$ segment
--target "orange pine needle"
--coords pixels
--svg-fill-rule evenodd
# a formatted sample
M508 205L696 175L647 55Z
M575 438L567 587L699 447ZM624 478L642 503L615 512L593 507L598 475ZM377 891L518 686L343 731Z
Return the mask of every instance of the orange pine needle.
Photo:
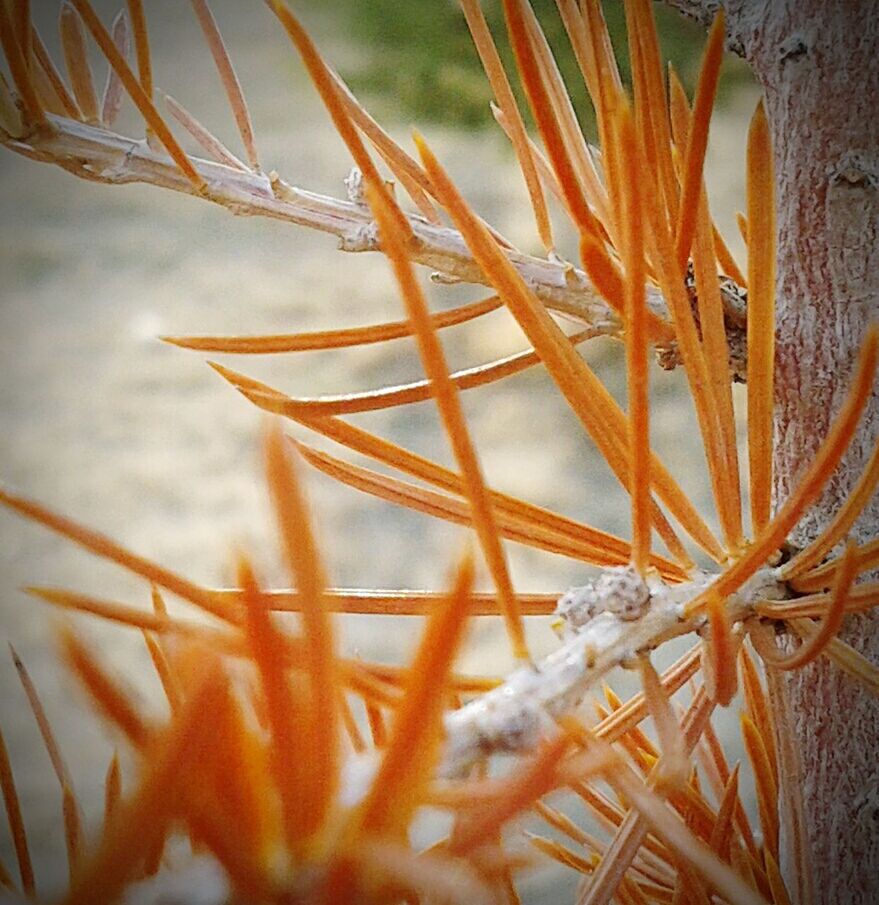
M611 129L611 111L616 100L622 92L622 84L605 19L599 0L582 0L580 5L588 49L588 54L593 71L592 84L587 83L596 110L601 148L613 147L610 139Z
M313 789L319 798L308 802L309 832L315 832L326 814L339 781L337 687L334 632L324 599L326 581L311 523L308 506L293 456L293 448L286 442L277 422L271 422L267 429L264 442L267 480L287 562L298 585L311 688L308 743L303 754L310 760Z
M326 591L327 607L333 612L354 614L415 615L421 616L429 615L439 604L445 595L428 590L379 590L343 589L331 588ZM544 593L524 593L518 595L523 615L547 615L552 612L558 599L558 592ZM298 592L291 590L265 590L264 594L268 607L278 611L298 611L300 607ZM495 594L473 594L471 612L474 616L501 615ZM239 591L230 589L219 589L215 591L217 597L236 601L240 599Z
M529 290L502 251L486 232L425 143L418 136L417 141L427 170L450 215L463 235L476 259L518 321L571 407L588 431L622 484L626 487L629 469L625 444L625 417L603 385L564 339L559 328ZM657 493L696 541L713 555L723 556L710 532L664 467L654 457L652 461L654 482ZM653 519L658 531L662 522L654 508ZM668 543L672 539L665 530L662 537Z
M367 138L382 158L395 177L399 180L425 218L431 223L439 224L441 219L428 195L432 194L432 187L428 178L417 162L398 145L360 103L339 75L327 66L330 75L338 89L340 98L354 123Z
M290 397L275 391L268 393L244 393L253 403L266 410L296 420L324 418L328 416L375 411L419 403L433 398L431 380L421 380L406 384L367 391L315 397ZM511 355L487 364L461 370L450 375L453 384L458 391L465 391L498 382L540 364L540 357L532 350ZM595 329L589 328L568 336L571 345L577 345L597 335ZM233 372L222 370L211 361L210 364L227 379ZM238 378L239 386L244 383Z
M579 233L600 238L601 232L597 221L584 196L567 149L536 59L534 49L528 34L521 0L504 0L503 5L506 21L518 68L532 112L565 199Z
M91 70L88 62L84 27L82 20L72 5L66 0L61 4L59 21L62 49L69 78L77 105L85 121L94 125L99 122L98 101Z
M29 73L32 79L35 92L42 107L46 114L52 114L59 117L65 117L67 112L53 85L42 66L32 57ZM12 102L11 96L7 96L7 104Z
M64 785L62 789L62 811L70 880L73 881L76 870L81 857L82 839L82 825L79 807L75 794L70 786Z
M226 621L234 621L234 615L214 600L210 593L179 575L129 551L106 536L55 513L37 502L4 489L0 486L0 503L24 516L65 537L99 557L111 561L182 598L211 614Z
M478 0L459 0L484 70L506 124L511 142L522 172L534 214L539 237L546 251L553 250L554 244L551 225L541 184L537 174L534 159L522 118L508 79L487 25Z
M713 390L713 384L703 346L700 341L689 297L684 284L683 275L678 273L674 256L672 237L663 211L660 207L658 189L642 192L646 214L651 255L661 288L674 318L676 335L697 416L706 457L713 494L718 512L728 513L728 464L724 435L721 431L721 408ZM645 179L645 167L644 163L635 178Z
M178 710L181 702L181 691L162 648L153 634L148 631L144 631L143 636L151 659L172 712Z
M860 353L855 376L845 402L827 435L794 490L770 522L743 555L714 581L710 588L698 595L686 605L686 613L691 614L704 605L709 593L713 592L724 598L735 592L781 545L805 510L816 500L834 471L853 437L861 415L870 397L879 354L879 329L870 326Z
M778 812L778 791L777 782L769 759L761 732L747 714L742 713L740 718L744 743L754 774L760 820L764 838L764 844L774 857L778 858L779 829Z
M732 633L729 617L722 600L713 594L708 600L708 637L704 643L703 656L703 669L710 695L720 706L725 707L729 705L737 690L736 657L736 643Z
M749 226L748 263L748 436L752 522L755 536L764 530L770 520L772 473L774 393L775 319L775 225L774 182L770 136L762 99L753 117L748 135L747 170L748 222Z
M248 161L253 170L259 172L261 168L255 142L253 128L249 112L241 86L215 19L206 0L190 0L218 71L243 144Z
M848 532L871 499L879 482L879 441L877 441L872 454L859 480L833 518L817 539L797 554L779 570L779 575L784 579L800 576L817 565L824 557ZM861 553L856 550L856 560L861 560ZM859 564L856 567L858 571L863 571Z
M235 841L256 865L267 864L274 853L272 849L277 841L275 803L268 752L263 733L253 730L249 715L245 713L242 702L231 697L215 717L215 740L212 751L202 768L207 790L205 797L213 800L219 819L226 819L235 829Z
M97 849L77 873L70 890L63 901L64 905L89 905L97 901L114 901L144 858L162 837L167 821L178 813L192 777L209 756L213 739L214 715L221 710L230 693L226 679L214 666L190 697L179 717L167 732L148 749L145 774L137 791L131 800L120 807L112 823L112 832L105 834ZM259 883L258 891L265 895L268 883Z
M726 865L671 812L666 808L664 801L643 784L641 780L627 767L611 748L608 752L610 764L603 774L608 783L638 810L646 823L680 860L688 865L718 891L729 902L738 905L755 905L762 902L761 898L732 870ZM565 720L565 727L588 746L606 746L572 720Z
M731 773L722 748L713 728L709 722L705 728L705 740L712 763L722 783L720 791L724 789L729 781ZM736 827L749 853L756 858L759 854L750 825L748 816L738 796L736 796L735 807L735 821Z
M263 698L271 736L271 767L281 802L282 816L288 848L295 856L302 857L306 849L308 831L315 828L312 816L303 805L306 791L312 789L308 773L319 766L304 757L307 741L303 736L311 731L304 704L299 695L295 694L283 662L284 639L279 629L273 624L249 564L242 558L238 565L238 577L246 607L245 628L251 652L259 673Z
M346 694L343 690L339 690L339 709L341 717L341 721L349 740L352 752L356 755L364 753L367 749L367 744L363 737L352 710Z
M266 0L268 5L278 18L290 39L296 47L309 74L332 120L354 161L368 183L374 185L387 204L396 230L400 236L407 239L413 234L407 219L395 204L385 183L367 152L353 123L349 112L341 97L341 93L330 71L322 59L308 34L283 0Z
M691 112L685 89L673 66L669 61L668 68L670 111L670 118L675 149L673 159L680 165L687 145L691 120Z
M636 726L630 729L626 734L631 737L634 742L639 749L650 757L658 759L660 752L641 729ZM624 706L623 702L613 691L608 685L605 685L603 691L612 711L616 711ZM666 694L661 677L659 680L660 686L663 690L662 693ZM609 714L606 716L602 716L602 721L608 718ZM600 738L602 733L598 733Z
M725 32L725 17L722 7L716 15L706 45L695 96L691 127L689 131L684 162L681 196L675 246L675 260L682 279L692 243L696 220L709 127L723 55Z
M581 189L587 201L595 211L596 218L601 228L607 230L609 215L607 194L596 171L592 156L581 129L568 92L548 42L530 3L522 2L521 7L537 66L551 102L553 114L558 124L576 176Z
M0 861L0 888L6 889L13 893L17 890L11 875L8 869L2 861Z
M0 3L0 41L14 84L19 96L27 125L38 126L45 122L45 115L35 90L30 71L30 60L26 59L15 32L15 27L5 3Z
M70 776L41 700L28 671L11 643L9 648L18 677L41 735L43 742L59 784L63 786L70 783Z
M387 743L387 731L382 711L376 704L368 700L364 700L365 709L372 739L373 746L377 748L384 748Z
M753 721L761 736L776 784L779 779L777 754L775 742L775 734L770 701L761 681L756 665L747 648L742 646L739 653L739 662L741 667L742 683L745 700L745 711Z
M373 675L357 661L343 661L341 665L348 687L362 699L365 705L372 705L393 710L399 706L402 696L398 686Z
M89 0L64 0L74 7L111 66L118 74L127 92L146 122L180 170L192 184L198 194L204 193L207 188L206 183L171 133L152 101L151 94L136 78L108 32L96 14ZM140 55L141 39L134 15L134 7L140 7L140 0L129 0L139 59Z
M597 109L598 81L596 70L596 64L591 43L582 14L574 0L559 0L557 6L580 69L584 82Z
M615 741L649 715L644 693L640 691L598 724L593 730L596 736L610 742ZM696 645L664 672L660 679L663 688L668 697L673 694L695 675L700 666L700 646Z
M743 546L742 521L742 509L735 418L732 395L732 381L729 365L729 347L727 339L723 307L717 275L717 263L707 196L704 185L698 200L698 209L692 253L703 347L718 419L719 451L723 464L718 475L717 507L727 549L734 552Z
M579 845L591 849L595 854L592 859L592 870L596 869L600 863L597 856L606 859L608 846L586 832L565 815L541 801L536 801L533 810L555 829L569 837ZM645 848L634 858L632 865L637 872L657 886L668 887L673 880L673 876L663 862Z
M840 558L835 558L806 573L789 579L791 584L797 591L808 592L828 588L832 586L835 574L840 562ZM859 546L857 552L858 574L869 571L879 565L879 539Z
M32 13L30 0L12 0L12 12L14 20L14 29L22 54L27 66L30 67L32 62Z
M625 332L628 391L628 440L631 462L630 490L632 506L632 564L642 577L647 567L651 544L650 499L649 377L649 353L646 317L644 238L644 226L634 126L628 106L621 105L616 121L615 138L622 178L620 184L622 197L620 232L622 243L621 255L625 271Z
M665 808L661 799L642 786L629 771L624 773L609 775L607 779L632 801L656 835L664 841L675 854L680 864L688 865L711 886L715 887L727 901L741 905L763 905L763 900L738 874L721 861L711 849Z
M121 795L121 773L118 752L114 751L105 776L104 793L104 808L103 815L105 832L109 826L118 808Z
M632 763L642 774L647 775L658 759L658 755L649 754L639 746L634 733L630 732L620 737L619 744L627 753ZM600 721L610 715L607 710L596 703L595 708L596 714Z
M807 643L803 643L796 651L786 655L780 654L775 648L773 641L764 635L757 634L754 639L761 642L758 651L766 663L774 669L789 670L801 668L814 660L823 653L840 628L845 615L845 604L853 582L856 576L856 547L851 543L847 548L835 577L835 585L830 606L817 630Z
M431 322L426 300L416 278L403 241L394 229L393 210L372 183L367 182L367 198L378 223L382 246L394 270L418 346L418 351L459 469L470 507L473 525L498 594L514 656L519 660L529 659L524 630L497 525L497 519L465 417L460 397L450 375L442 345Z
M642 142L655 136L655 160L658 167L659 183L664 194L670 223L677 222L678 213L679 191L674 170L671 152L672 144L668 105L665 89L658 36L652 5L646 0L639 0L626 6L629 40L630 46L637 45L640 51L641 65L632 72L638 79L635 84L636 106L641 114L641 134Z
M113 68L109 67L101 104L100 120L103 125L108 128L114 124L121 109L124 96L124 88L118 75ZM111 28L111 36L121 55L124 59L128 58L130 51L130 39L128 21L125 11L121 10L113 21Z
M412 336L410 321L406 320L365 326L294 334L280 334L268 336L161 336L160 340L183 348L228 354L266 354L334 349L372 344ZM431 322L436 330L462 324L495 310L503 304L498 296L493 296L449 310L431 315Z
M518 814L530 807L534 801L548 792L559 783L555 773L562 759L570 751L571 740L562 733L543 743L535 755L514 771L507 779L503 796L486 807L476 808L457 824L449 845L453 852L466 853L481 845L496 834ZM607 762L604 754L597 756L588 753L578 757L578 775L583 776L595 773Z
M639 851L643 850L647 829L636 811L630 811L621 822L594 873L594 878L588 889L588 894L582 901L582 905L605 905L616 895Z
M53 731L37 691L26 668L11 643L10 650L18 676L24 690L51 762L62 792L62 806L69 865L71 874L77 862L82 834L82 821L80 808L72 786L71 778Z
M95 661L94 656L76 636L68 630L61 634L61 647L64 658L75 675L92 698L98 711L110 722L120 729L135 747L140 748L146 746L152 730L137 712L129 698Z
M139 82L146 97L152 100L153 94L153 84L151 55L147 25L142 0L126 0L128 12L131 22L134 39Z
M134 608L88 596L55 589L29 588L28 592L57 605L96 616L147 632L171 633L203 642L212 648L234 656L242 656L243 652L238 638L225 632L213 632L199 625L141 612ZM347 591L329 591L328 607L335 611L353 613L390 613L396 615L430 615L445 597L431 592ZM346 683L359 692L376 695L388 706L396 702L380 684L370 679L374 674L389 682L399 682L400 668L354 660L344 660L340 661ZM268 609L297 612L302 610L299 595L297 591L271 591L262 593ZM523 606L530 615L545 615L553 611L559 593L522 595ZM478 693L489 690L500 683L496 679L457 676L452 678L455 690L462 693ZM287 648L282 653L288 665L301 669L305 665L304 646L295 639L288 639ZM499 615L499 610L494 595L475 595L474 615ZM241 605L245 597L241 589L222 589L216 591L217 597Z
M8 823L17 859L23 891L28 898L35 897L35 880L24 822L4 735L0 729L0 781Z
M638 665L645 699L659 738L661 758L658 764L661 768L661 777L663 785L678 786L685 780L689 764L685 741L681 727L674 715L669 698L648 656L638 657Z
M837 638L832 638L823 653L837 666L860 683L874 696L879 697L879 668L869 660L849 645ZM810 640L814 637L818 630L810 620L802 619L792 619L789 624L805 642Z
M569 837L580 845L587 846L591 837L576 823L569 817L556 809L548 805L543 801L537 800L534 805L534 812L546 821L550 826Z
M670 113L674 143L672 157L673 163L682 165L681 155L686 147L691 123L691 112L685 91L673 67L669 63L668 72L669 79ZM712 222L712 231L715 253L722 272L731 278L741 287L747 287L746 278L739 267L717 227Z
M795 598L789 601L758 601L755 607L756 615L777 620L808 619L823 617L826 613L832 599L829 593L819 593ZM856 585L851 591L844 607L846 613L864 613L870 611L879 604L879 583L874 582ZM831 576L830 585L834 582Z
M791 900L777 862L770 851L766 851L764 856L765 858L767 876L771 890L774 905L791 905Z
M196 623L170 619L166 617L92 596L73 592L63 589L32 586L23 588L24 592L60 608L91 614L103 619L148 632L162 633L171 632L190 637L210 637L218 642L222 633L212 633L203 626ZM235 597L234 602L239 602L239 598Z
M403 900L408 902L436 900L454 905L469 903L473 905L495 905L500 901L487 878L466 862L446 856L438 851L415 852L407 845L386 839L369 839L358 842L356 849L349 854L359 871L374 883L408 891ZM373 895L356 896L356 901L366 902L381 901ZM337 893L326 901L355 901L353 896L342 897ZM517 905L516 901L510 901L510 905Z
M607 254L601 242L591 235L585 235L580 238L579 247L580 260L595 288L615 311L625 316L625 281L617 265ZM658 318L650 312L649 315L654 331L661 334L663 327Z
M504 526L516 526L547 538L552 534L557 544L566 547L574 557L607 565L622 565L629 560L629 546L624 540L505 494L493 492L492 499ZM305 425L340 444L454 494L463 495L464 491L460 477L448 469L379 437L336 418L322 418L317 420L303 420ZM667 560L654 556L650 564L670 581L683 580L684 572Z
M715 824L709 843L712 850L716 852L721 859L728 863L730 862L730 851L734 836L734 824L738 799L738 786L739 766L737 762L726 783L720 803Z
M710 716L713 706L704 692L700 692L692 701L682 723L678 725L671 713L663 684L655 674L651 675L652 667L645 671L643 657L640 662L644 681L644 700L649 700L648 709L654 716L654 720L668 747L668 754L652 768L647 782L657 784L665 775L659 771L671 767L672 773L664 781L675 780L675 772L685 777L689 754L697 743ZM604 812L615 826L614 836L596 873L584 905L603 905L613 897L623 877L642 846L660 854L649 838L647 824L638 810L630 810L624 817L605 810L600 799L592 795L585 801L598 813ZM606 744L599 733L601 726L590 734L572 720L567 719L562 723L585 746L595 743L604 748Z
M555 176L545 156L529 135L527 139L528 146L533 157L536 169L542 183L546 188L558 201L565 208L565 201ZM511 131L508 120L498 105L492 102L490 108L494 119L504 132L508 139L512 141Z
M573 550L580 549L582 556L598 564L624 564L630 558L630 545L624 540L503 493L492 491L492 499L497 511L517 523L524 529L554 533ZM340 444L454 494L464 495L460 476L432 461L417 455L360 428L335 418L322 418L318 420L303 420L304 425ZM682 569L670 561L654 554L649 563L667 580L674 582L683 580L686 576Z
M749 243L748 226L747 218L743 212L739 211L736 214L736 222L743 243L747 249Z
M773 723L777 739L779 771L784 780L780 785L781 800L780 804L785 822L786 850L790 868L790 874L795 884L796 901L805 905L812 905L814 899L809 861L810 849L805 813L805 803L803 791L803 768L800 756L800 743L794 729L792 711L784 677L777 671L767 670L767 685L776 705L773 715Z
M734 281L739 287L747 288L747 279L736 262L725 240L716 225L712 221L712 232L714 248L720 271Z
M357 819L360 834L396 837L405 832L431 773L438 750L444 698L441 690L446 686L454 657L461 643L468 615L469 597L473 579L473 559L467 554L460 563L449 597L429 621L410 669L405 696L394 720L384 756Z
M573 786L573 790L590 809L606 830L613 831L622 824L625 815L620 807L612 802L602 793L598 791L586 782L581 782ZM662 858L666 855L661 845L655 842L651 844L648 837L646 845L656 856Z
M576 853L556 840L552 840L526 831L525 835L531 845L544 854L563 865L571 868L583 874L590 874L595 870L596 862L593 858L587 858Z
M347 463L298 442L297 447L309 464L331 477L359 490L392 502L456 524L472 525L472 512L465 502ZM616 556L603 553L594 548L590 552L582 546L576 546L559 537L558 533L529 527L498 512L496 522L502 536L521 544L583 561L621 564Z
M458 695L480 693L490 690L502 684L502 680L496 677L480 676L470 676L451 674L449 678L449 690ZM358 663L367 673L402 688L410 684L409 668L369 662L358 659L354 662ZM447 600L447 594L443 594L431 613L427 613L423 615L433 615ZM471 592L470 599L471 603L468 607L468 615L475 615L472 605L475 596Z

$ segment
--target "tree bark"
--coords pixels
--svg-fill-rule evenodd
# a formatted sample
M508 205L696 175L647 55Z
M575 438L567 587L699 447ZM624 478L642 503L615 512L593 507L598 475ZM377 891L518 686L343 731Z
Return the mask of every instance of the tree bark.
M764 89L773 138L777 183L778 265L775 504L785 499L826 433L842 401L867 325L879 319L879 3L871 0L772 0L743 2L728 2L730 44L750 62ZM802 795L814 903L879 903L879 703L823 658L819 662L776 683L776 711L788 710L801 763ZM850 493L879 435L879 407L875 396L853 445L822 499L802 520L792 541L804 545L820 532ZM840 637L875 663L879 663L879 613L848 618ZM879 536L879 500L874 499L854 530L858 542ZM785 867L793 888L803 890L805 877L796 877L789 846ZM782 775L783 799L790 801L798 778Z
M777 184L778 261L775 490L776 505L787 497L806 463L811 460L842 401L867 324L879 320L879 4L874 0L713 0L665 0L670 5L707 26L721 4L727 15L728 48L748 60L762 85L773 138ZM769 681L774 712L787 722L799 757L799 776L781 776L782 800L787 810L801 806L809 845L804 867L794 856L794 840L786 838L785 873L799 901L810 899L817 905L871 905L879 901L879 703L823 658L808 669ZM879 435L879 404L875 395L854 443L822 499L801 521L791 541L803 545L819 534L850 493ZM840 636L874 663L879 663L879 612L848 618ZM879 501L875 497L853 532L858 542L879 537Z

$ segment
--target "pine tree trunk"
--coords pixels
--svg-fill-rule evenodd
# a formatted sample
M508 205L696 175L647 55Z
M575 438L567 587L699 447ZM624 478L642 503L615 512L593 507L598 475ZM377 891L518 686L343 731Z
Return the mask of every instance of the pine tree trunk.
M775 474L776 501L783 501L820 443L842 401L867 323L879 320L879 2L871 0L725 0L730 46L748 60L764 88L775 153L779 241L778 249L777 396ZM875 905L879 900L879 703L823 658L818 663L775 684L776 712L787 710L801 762L802 803L807 835L812 894L815 905ZM849 494L879 434L879 409L875 395L856 442L822 500L802 521L793 542L805 543L817 535ZM840 636L874 663L879 663L879 612L849 617ZM859 542L879 536L879 501L875 498L854 532ZM718 6L717 0L670 0L672 5L706 22ZM799 877L789 838L785 868L792 887L803 895L809 878ZM790 806L798 783L796 777L782 776L783 797Z
M867 323L879 317L879 46L876 2L798 0L764 4L760 21L736 22L742 46L764 87L775 149L778 217L778 330L775 500L785 500L804 465L810 461L843 397ZM775 694L787 693L788 701L775 701L777 707L788 706L801 763L803 807L808 838L812 893L815 903L879 903L879 703L823 658L810 668L790 675ZM817 535L849 494L879 434L879 415L874 403L848 456L822 500L801 523L793 542L806 543ZM849 617L841 637L874 662L879 662L879 614ZM879 506L874 502L857 527L858 541L879 535ZM790 852L785 866L794 888L802 887ZM782 785L798 781L796 777L782 777ZM786 800L797 791L786 787Z

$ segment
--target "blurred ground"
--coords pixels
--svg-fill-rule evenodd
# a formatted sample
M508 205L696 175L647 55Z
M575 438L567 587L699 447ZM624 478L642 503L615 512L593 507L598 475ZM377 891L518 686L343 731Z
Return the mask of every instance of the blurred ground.
M106 188L0 151L0 424L0 479L121 540L136 551L210 585L229 581L230 552L237 545L253 553L267 581L285 583L276 555L258 457L259 414L212 373L200 357L159 343L157 333L287 332L396 319L403 313L383 258L339 254L332 239L270 221L239 220L205 203L144 187ZM148 589L48 533L0 510L0 636L12 641L32 673L66 753L87 817L100 812L103 776L114 743L91 718L53 655L55 616L18 590L25 583L61 585L137 604L148 602ZM626 500L544 375L535 370L465 398L488 478L494 486L618 533L627 532ZM341 196L349 161L293 54L262 4L213 3L250 100L263 161L294 184ZM335 585L440 588L463 541L461 531L388 507L310 473L309 485L329 572ZM57 788L8 658L0 658L0 721L8 741L44 893L56 888L65 873ZM503 141L491 132L467 135L431 126L426 136L481 213L522 248L536 250L522 184ZM420 377L414 347L402 340L384 348L225 362L290 392L307 395L380 386ZM158 82L237 150L233 125L188 5L163 0L150 5ZM682 374L655 373L655 446L703 509L709 510L708 489ZM743 139L755 96L743 89L714 122L709 170L712 197L722 228L733 238L733 212L742 206ZM525 346L517 329L502 311L477 323L443 332L453 365L477 364ZM161 702L140 636L82 618L75 624L157 709ZM446 444L429 404L362 418L358 422L448 464ZM374 658L401 659L411 648L419 620L344 619L345 648ZM511 547L513 576L519 588L562 590L586 577L577 564ZM468 670L499 671L508 666L502 634L493 620L478 620L461 666ZM356 54L339 19L326 10L305 15L329 58L342 60ZM622 394L621 349L609 343L592 345L585 354L615 393ZM550 872L534 876L531 901L549 900L572 884L572 877ZM431 288L431 300L438 309L478 296L469 288ZM529 623L534 652L545 654L555 643L544 619ZM0 858L14 864L3 834ZM409 124L397 123L393 131L405 141Z

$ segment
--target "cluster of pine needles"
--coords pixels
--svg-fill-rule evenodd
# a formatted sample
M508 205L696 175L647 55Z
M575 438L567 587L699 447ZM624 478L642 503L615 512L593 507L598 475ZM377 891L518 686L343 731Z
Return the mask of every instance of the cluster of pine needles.
M767 695L782 673L826 656L876 695L878 670L836 636L845 616L879 603L879 585L857 580L879 564L879 544L845 542L879 480L879 448L827 530L805 549L790 551L785 542L803 513L817 500L851 442L874 384L879 338L870 330L834 426L788 498L772 508L775 239L772 152L762 103L753 116L748 139L746 212L739 217L748 263L741 271L711 220L702 169L723 49L722 14L710 31L692 104L673 71L663 72L650 0L626 0L633 90L622 86L598 0L558 0L558 7L596 111L601 151L585 141L543 32L526 0L503 0L508 35L541 144L530 137L477 0L460 1L528 191L547 266L601 299L582 308L581 330L568 335L543 303L553 290L525 278L528 260L475 213L423 138L416 134L417 160L396 144L348 91L283 1L268 2L298 52L356 166L349 200L334 208L374 237L393 269L407 316L398 322L305 334L167 338L185 349L244 354L292 353L415 338L426 378L413 384L318 398L295 398L231 370L214 366L246 399L277 416L265 430L265 472L293 589L264 589L245 555L237 559L237 588L205 588L22 495L0 490L2 504L142 578L152 589L153 611L66 590L27 589L55 606L141 630L169 703L166 722L150 719L71 629L61 635L62 656L102 716L130 745L139 768L123 792L118 758L107 769L105 823L87 833L65 761L24 663L15 663L61 787L70 876L66 905L118 901L132 884L160 884L183 858L168 840L188 836L193 853L222 865L232 901L517 903L516 877L544 855L580 874L579 903L808 903L807 843L799 805L780 813L780 778L798 776L796 745L787 716ZM158 107L142 0L130 0L109 29L86 0L60 2L60 32L66 80L45 49L26 0L0 3L0 38L8 72L0 80L0 139L8 148L99 181L148 181L257 214L304 221L328 204L263 172L243 91L206 0L191 0L240 132L245 163L172 97L164 105L206 157L186 153ZM459 395L538 364L544 367L632 500L630 541L487 487ZM302 460L354 488L473 530L495 592L473 593L474 556L462 558L445 593L332 588L327 582L303 490ZM650 446L650 346L672 348L686 372L704 447L720 536L714 533ZM522 618L552 612L560 593L518 594L510 579L503 541L512 541L600 568L586 614L559 609L568 624L559 650L543 663L530 661ZM424 614L426 621L417 653L405 669L339 655L331 613ZM344 420L344 415L434 399L458 468L452 471ZM478 368L450 373L440 332L505 305L530 341L531 350ZM430 228L452 226L460 239L449 276L487 284L493 294L445 313L430 313L414 264L430 257ZM505 679L459 676L452 668L470 615L502 615L519 668ZM0 883L11 901L38 897L25 828L5 745L0 742L0 778L20 876L0 863ZM610 331L624 342L629 401L624 412L576 350L577 343ZM757 794L757 819L741 805L739 764L730 765L711 722L715 709L729 705L742 684L741 732ZM738 462L728 338L733 328L747 332L747 464ZM353 465L282 433L283 417L420 483ZM409 841L413 820L424 806L447 812L450 832L424 851ZM620 664L639 671L643 690L624 703L605 686L603 701L587 697ZM548 197L579 237L579 267L557 253ZM661 675L650 654L670 636L696 634L694 647ZM145 138L122 138L111 130L126 94L144 118ZM560 790L587 806L600 832L591 833L546 800ZM779 869L781 820L788 820L798 889L788 891ZM101 98L85 50L90 35L110 65ZM171 594L210 618L190 621L169 614L162 594ZM517 818L530 813L553 830L548 836L517 831ZM747 312L728 304L723 281L747 294ZM272 616L278 610L299 613L295 633ZM750 526L746 527L739 475L746 467ZM106 168L120 146L128 149L121 169ZM784 651L775 640L780 633L801 640ZM496 752L516 754L495 769ZM397 186L416 208L405 212Z

